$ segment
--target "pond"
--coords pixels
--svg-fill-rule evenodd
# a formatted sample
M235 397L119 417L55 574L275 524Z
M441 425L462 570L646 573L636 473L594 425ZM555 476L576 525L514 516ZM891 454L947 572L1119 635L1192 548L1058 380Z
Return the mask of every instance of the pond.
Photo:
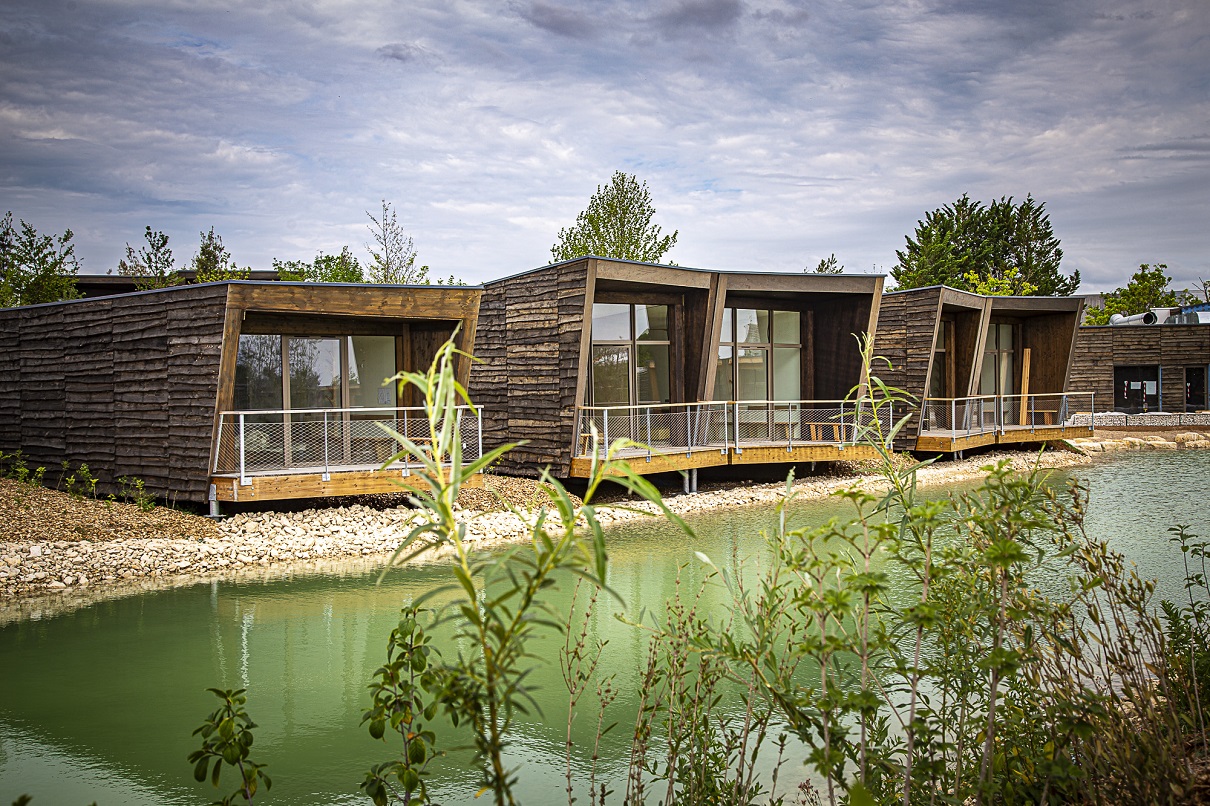
M275 786L258 804L366 804L357 787L370 765L390 759L392 748L371 739L359 720L368 705L367 682L385 657L385 643L401 604L448 580L441 565L394 571L378 586L376 576L312 577L264 583L198 585L111 600L64 615L0 627L0 803L9 803L24 791L35 796L34 804L179 804L207 802L235 788L232 778L219 790L192 782L186 755L198 746L190 733L215 706L207 686L248 688L248 710L258 724L252 758L267 763ZM1187 522L1198 535L1210 534L1204 491L1210 482L1210 451L1136 453L1078 470L1092 490L1087 528L1137 562L1143 575L1159 579L1159 596L1177 598L1183 573L1180 552L1168 543L1168 526ZM653 520L610 531L611 581L634 620L643 606L658 607L675 592L678 572L694 590L703 572L693 553L703 551L721 565L735 557L748 564L762 562L761 530L772 526L773 508L758 507L695 517L696 542ZM512 757L521 765L519 794L527 804L562 800L566 693L555 659L561 641L540 649L551 661L532 680L543 692L544 720L523 722L516 731ZM612 616L621 606L604 601L591 619L591 632L608 643L608 671L616 673L622 697L613 708L620 727L608 736L603 756L616 759L623 754L646 650L642 634ZM471 803L477 777L462 755L440 767L436 792L441 803ZM837 502L802 504L794 514L796 524L821 523L845 510ZM795 763L783 772L791 785L806 774ZM576 734L581 743L590 736L587 723Z

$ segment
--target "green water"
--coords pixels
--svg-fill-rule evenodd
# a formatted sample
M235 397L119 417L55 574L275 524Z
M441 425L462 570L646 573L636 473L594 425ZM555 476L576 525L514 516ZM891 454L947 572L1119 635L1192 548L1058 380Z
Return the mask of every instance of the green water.
M104 602L69 614L0 627L0 804L28 791L38 804L190 804L213 801L216 789L193 783L185 757L197 746L190 733L213 707L207 686L248 688L250 714L259 723L252 758L269 763L275 786L258 804L366 804L357 789L367 767L392 755L386 746L371 739L359 723L368 702L365 685L384 658L384 645L402 603L447 580L440 567L421 567L393 573L378 587L373 576L315 577L266 583L200 585ZM1210 451L1135 454L1079 471L1093 494L1087 527L1136 561L1144 575L1160 579L1160 596L1180 595L1181 555L1166 541L1168 525L1188 522L1199 534L1210 534L1205 492L1210 485ZM692 584L704 573L693 552L703 551L721 565L737 554L748 568L762 562L759 531L772 525L772 507L693 517L696 542L653 520L611 532L611 583L636 619L642 606L657 607L673 594L678 571ZM513 760L520 766L521 794L527 804L565 800L562 788L566 695L554 658L560 645L550 640L539 652L552 660L533 680L544 692L545 719L522 722L514 734ZM612 617L619 605L599 607L590 627L608 645L606 670L617 673L622 696L615 709L623 725L605 740L604 758L621 758L646 649L641 633ZM437 792L441 803L471 803L476 778L461 756L439 768ZM796 524L819 523L843 510L834 502L802 505L794 514ZM803 773L793 764L782 777L791 786ZM585 723L575 734L582 745L591 733ZM619 769L615 761L605 763L606 773ZM586 753L579 753L575 763L582 770Z

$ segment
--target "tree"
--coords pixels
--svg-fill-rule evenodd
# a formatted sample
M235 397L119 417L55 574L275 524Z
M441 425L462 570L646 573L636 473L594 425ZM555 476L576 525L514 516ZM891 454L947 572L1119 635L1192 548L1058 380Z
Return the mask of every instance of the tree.
M383 200L381 218L375 218L370 212L365 211L372 223L368 228L374 237L375 247L366 246L371 256L367 279L372 283L395 284L428 284L429 266L415 267L416 254L412 238L406 235L397 220L396 214L389 203Z
M560 230L557 243L550 249L554 263L587 255L655 263L676 244L678 231L661 238L661 228L651 223L655 210L646 183L618 170L607 187L598 186L586 209L579 214L573 227Z
M1011 294L1071 295L1079 287L1079 271L1065 277L1060 271L1063 252L1050 224L1044 203L1037 203L1030 195L1020 204L1005 196L987 206L964 195L953 203L930 212L918 223L913 237L908 236L905 250L896 252L899 262L890 272L899 289L941 284L971 291L984 280L999 289L1008 289Z
M1127 285L1107 294L1103 295L1103 307L1087 309L1083 323L1090 325L1101 325L1108 324L1111 316L1115 314L1131 315L1145 312L1153 308L1175 307L1178 303L1177 293L1167 288L1173 279L1165 273L1168 268L1166 264L1149 264L1143 263L1133 275Z
M286 261L273 260L273 268L278 271L280 279L287 280L328 283L361 283L365 282L361 265L346 245L338 255L330 255L320 252L311 263L298 260Z
M74 254L73 233L69 228L60 236L39 235L34 227L21 220L19 228L14 226L11 210L0 221L0 308L30 305L77 298L75 279L80 265Z
M251 268L242 269L233 261L229 252L223 244L220 236L215 233L214 226L209 231L200 233L199 251L194 257L188 267L195 272L195 280L199 283L249 279Z
M136 277L135 286L137 290L145 290L168 287L179 284L182 280L180 274L175 270L172 251L168 246L168 236L160 231L154 231L147 225L144 235L148 245L136 251L128 242L126 246L126 256L118 263L118 275Z
M967 273L964 277L968 290L978 294L989 296L1028 296L1036 293L1037 287L1026 281L1021 280L1015 267L1009 267L1001 277L989 277L981 278L973 271Z
M1190 288L1184 290L1179 293L1179 303L1183 305L1194 305L1210 303L1210 282L1199 277L1198 281Z
M833 252L827 259L821 259L814 271L815 273L824 274L841 274L844 270L844 266L839 264Z

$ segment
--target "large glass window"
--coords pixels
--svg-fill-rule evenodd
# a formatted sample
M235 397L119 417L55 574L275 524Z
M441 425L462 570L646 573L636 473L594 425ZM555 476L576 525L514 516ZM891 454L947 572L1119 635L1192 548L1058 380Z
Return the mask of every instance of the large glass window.
M343 374L341 370L340 338L317 338L289 337L288 341L289 387L289 409L300 409L341 408L343 400Z
M236 363L236 377L233 402L236 410L318 409L392 407L397 403L395 383L383 383L396 372L396 338L392 336L317 337L245 334L240 337Z
M234 392L234 409L245 411L258 410L280 410L283 406L282 337L277 335L241 335L238 348Z
M715 378L714 400L798 400L802 397L801 313L797 311L728 307L724 312Z
M1015 326L1011 324L993 324L989 326L985 347L980 382L980 395L1015 395Z
M942 399L955 397L951 381L953 373L953 351L949 348L952 340L953 322L943 320L940 324L936 347L934 351L929 386L929 397Z
M385 381L396 374L396 339L392 336L349 336L348 363L349 403L351 407L392 407L396 405L397 384Z
M671 398L671 345L669 333L669 306L622 303L594 303L592 311L591 399L594 405L635 405L649 403L669 403Z

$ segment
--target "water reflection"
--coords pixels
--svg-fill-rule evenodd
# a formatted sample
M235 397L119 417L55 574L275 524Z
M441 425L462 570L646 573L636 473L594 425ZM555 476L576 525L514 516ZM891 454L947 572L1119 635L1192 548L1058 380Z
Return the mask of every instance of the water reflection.
M267 804L364 804L356 788L367 767L392 755L359 725L368 703L366 684L385 656L385 642L402 605L447 580L441 567L427 566L390 574L381 586L373 575L200 585L108 601L52 618L0 627L0 802L10 802L23 791L35 795L35 803L195 803L214 797L214 789L192 783L186 757L195 744L191 732L214 706L207 686L248 688L249 710L259 725L253 758L268 762L275 784ZM1167 525L1186 521L1202 534L1210 534L1202 499L1210 470L1209 453L1185 452L1131 457L1084 470L1094 493L1087 527L1136 559L1144 575L1159 577L1162 596L1180 595L1180 554L1167 543ZM735 560L746 573L756 573L764 561L760 531L774 526L772 507L693 517L699 537L691 541L672 527L652 520L610 533L611 584L626 603L625 616L634 621L675 594L678 573L687 589L695 590L705 571L693 554L700 550L722 566ZM531 682L540 689L545 719L519 725L511 757L521 766L521 795L526 803L562 798L567 695L554 662L537 670ZM621 723L602 743L606 776L620 778L647 647L643 634L614 617L619 605L603 600L589 623L593 635L608 642L606 672L616 674L622 697L613 716ZM439 793L444 803L470 803L476 776L461 755L441 765ZM818 524L844 511L840 503L805 504L793 514L799 524ZM586 771L593 726L585 715L573 726L577 769ZM702 605L717 612L725 597L720 589L707 590ZM553 661L561 644L552 639L536 653ZM447 632L438 639L444 651L455 652ZM792 764L783 781L803 775Z

